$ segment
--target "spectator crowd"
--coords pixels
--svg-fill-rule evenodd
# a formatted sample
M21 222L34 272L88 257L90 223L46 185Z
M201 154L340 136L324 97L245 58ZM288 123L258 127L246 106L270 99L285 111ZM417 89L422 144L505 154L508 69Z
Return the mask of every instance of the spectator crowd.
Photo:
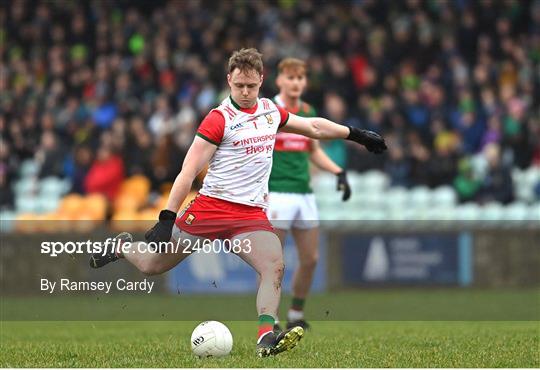
M1 6L0 50L3 58L0 67L0 145L0 206L13 207L12 189L21 162L33 158L39 165L39 177L57 176L70 179L74 193L100 192L113 200L124 177L140 174L150 178L153 190L175 179L199 122L227 93L225 62L232 51L242 47L256 47L263 53L266 71L262 94L270 97L277 93L274 80L279 59L293 55L308 61L309 87L304 99L314 105L320 115L335 121L383 133L389 145L389 154L375 156L341 141L324 142L324 147L334 160L352 170L380 169L386 172L397 187L453 185L461 200L511 202L514 197L511 169L540 165L540 1L406 0L311 1L307 0L251 1L165 1L95 0L86 2L17 0Z

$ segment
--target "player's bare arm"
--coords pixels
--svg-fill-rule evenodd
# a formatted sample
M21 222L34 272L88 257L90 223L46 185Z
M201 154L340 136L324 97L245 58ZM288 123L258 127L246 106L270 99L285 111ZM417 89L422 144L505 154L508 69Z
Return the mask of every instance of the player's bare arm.
M339 166L325 153L320 144L318 140L312 139L311 144L310 161L316 166L320 169L331 173L336 175L342 172L344 170Z
M346 171L339 166L325 153L320 144L318 140L313 139L311 145L310 159L312 163L316 165L318 168L336 175L337 177L337 191L343 191L342 201L347 201L350 197L352 191L347 179Z
M171 239L172 231L179 207L183 202L188 194L195 178L205 167L216 151L217 146L197 136L196 136L185 158L182 169L176 178L170 192L166 208L159 213L159 220L145 235L146 240L150 242L166 242Z
M187 153L181 170L175 180L168 198L166 209L175 213L177 213L179 207L183 202L190 190L192 184L196 176L202 171L203 171L216 150L217 146L197 136L196 136L190 148Z
M286 125L281 128L280 131L299 134L318 140L325 139L345 139L349 134L349 129L345 126L337 124L327 119L319 117L303 117L290 113Z
M387 148L383 137L372 131L364 130L349 126L344 126L336 123L324 118L318 117L302 117L289 113L289 118L286 124L280 129L285 132L294 133L320 140L323 139L345 139L350 140L365 146L368 151L378 154L384 152Z

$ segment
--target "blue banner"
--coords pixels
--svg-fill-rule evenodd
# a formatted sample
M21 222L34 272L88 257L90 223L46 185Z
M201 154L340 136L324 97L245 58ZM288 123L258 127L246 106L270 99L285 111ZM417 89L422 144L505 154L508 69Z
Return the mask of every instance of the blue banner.
M470 238L457 234L385 234L387 235L361 236L356 235L344 237L342 246L343 280L345 284L354 285L414 284L469 285L472 280Z
M231 253L222 253L194 253L181 263L170 271L168 275L168 289L174 293L242 293L255 292L257 288L256 272L245 262L239 257ZM284 293L290 293L293 274L298 264L297 254L293 239L289 236L286 241L284 251L285 271L282 288ZM326 238L321 234L319 246L319 261L315 273L312 288L314 292L321 291L326 288Z

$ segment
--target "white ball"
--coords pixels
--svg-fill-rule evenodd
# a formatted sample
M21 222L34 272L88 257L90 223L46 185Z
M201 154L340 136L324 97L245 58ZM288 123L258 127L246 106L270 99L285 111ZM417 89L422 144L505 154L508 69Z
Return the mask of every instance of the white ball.
M200 357L222 357L227 355L231 352L233 344L233 339L230 330L223 324L217 321L205 321L198 325L194 330L191 336L191 347L194 354Z

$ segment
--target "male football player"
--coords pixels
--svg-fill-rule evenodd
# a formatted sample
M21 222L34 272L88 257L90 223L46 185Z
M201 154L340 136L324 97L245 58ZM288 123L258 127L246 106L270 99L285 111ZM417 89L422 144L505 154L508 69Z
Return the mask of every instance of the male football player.
M319 231L317 206L310 185L309 161L321 169L337 175L337 190L343 190L343 201L348 200L351 194L345 171L331 160L325 153L316 139L292 133L278 132L274 149L272 169L269 182L269 206L267 210L267 216L272 223L283 247L289 230L291 230L297 248L299 264L294 273L292 287L292 303L287 314L287 328L298 326L308 329L309 325L304 319L304 305L311 286L318 258L318 249ZM279 88L279 94L274 97L274 103L299 117L317 117L313 107L300 99L307 85L306 62L295 58L286 58L279 63L276 83ZM276 323L275 329L279 331L281 327Z
M263 68L262 55L254 48L235 51L229 59L227 81L230 88L230 95L203 119L169 195L166 208L160 212L159 220L145 235L146 241L131 243L131 235L122 232L118 237L126 243L110 253L92 255L90 262L92 267L97 268L123 257L144 273L149 275L160 274L173 268L188 256L183 247L178 249L160 248L163 243L193 246L196 241L221 239L241 248L234 252L256 270L260 278L260 285L257 294L256 305L259 316L259 327L257 345L257 354L262 357L278 354L295 347L304 334L300 325L277 334L273 330L280 300L282 276L284 268L281 244L266 216L268 185L276 134L278 130L300 134L316 139L348 139L363 145L370 151L380 153L386 150L384 139L375 133L341 125L322 118L305 118L288 113L269 99L258 97L263 80ZM194 179L208 162L209 166L202 188L194 201L178 215L179 207L187 195ZM148 253L147 247L151 243L161 243L155 253Z

